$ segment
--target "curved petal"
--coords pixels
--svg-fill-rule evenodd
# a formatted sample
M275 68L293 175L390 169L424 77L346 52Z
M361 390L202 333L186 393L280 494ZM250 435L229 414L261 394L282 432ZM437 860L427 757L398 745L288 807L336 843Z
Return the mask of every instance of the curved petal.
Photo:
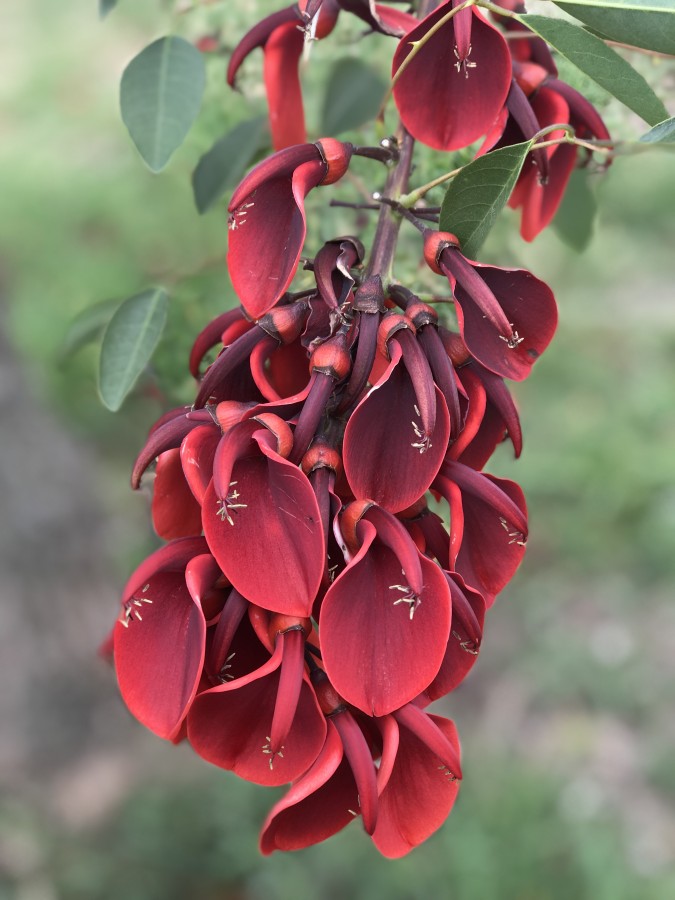
M304 617L309 616L320 584L324 565L323 533L319 508L309 481L302 471L269 450L269 455L244 457L234 464L231 479L238 495L228 519L227 504L219 500L212 482L205 494L203 509L203 524L209 547L224 573L238 591L252 603L274 612Z
M260 839L260 851L267 856L276 850L298 850L319 843L341 830L354 819L359 809L357 788L349 765L343 757L342 743L333 722L328 719L326 740L320 754L306 773L294 783L284 797L276 803L268 815L262 829Z
M156 475L153 486L152 511L153 524L158 535L165 540L202 534L201 507L193 495L183 473L180 450L176 448L164 452L157 458Z
M439 567L420 554L423 577L423 590L417 596L404 581L399 560L390 549L377 540L372 525L361 550L328 590L321 607L320 628L323 659L330 682L345 700L367 714L380 716L400 707L423 691L435 677L441 665L449 636L451 604L448 586Z
M199 694L192 706L188 719L188 737L197 754L215 765L232 771L249 781L270 786L284 784L297 778L310 767L319 754L326 738L326 723L308 679L304 676L293 723L286 737L283 748L273 758L269 751L269 740L279 684L282 649L279 644L274 655L259 669L241 678L233 680Z
M131 713L153 732L166 739L176 736L198 687L205 654L206 624L200 605L193 600L188 591L183 573L161 573L150 577L148 583L129 598L120 619L115 625L114 644L115 666L122 696Z
M533 364L548 346L557 326L557 308L553 294L549 287L526 270L501 268L475 263L471 264L494 296L512 327L515 340L508 342L485 317L482 309L458 282L455 289L456 311L461 334L471 354L486 368L498 375L520 381L528 376Z
M507 45L500 33L473 8L471 35L471 53L464 62L458 57L454 18L449 20L431 37L406 68L394 86L393 95L404 125L415 138L435 149L448 151L464 148L486 133L498 115L506 99L511 84L511 59ZM411 51L411 44L426 36L430 29L452 9L452 0L448 0L402 38L394 56L392 71L394 75Z
M439 469L447 448L450 432L450 421L444 397L436 387L436 420L433 432L427 436L422 433L414 387L402 361L401 349L396 345L392 350L392 362L384 376L359 404L349 419L345 433L343 453L344 470L355 498L372 500L390 512L398 512L413 504L428 488Z
M184 476L198 504L202 503L208 485L213 475L213 465L216 450L221 437L221 430L213 423L199 426L189 433L181 444L180 453L180 459Z
M398 740L395 762L386 785L379 798L379 810L377 826L373 835L373 841L380 852L389 859L403 856L426 839L443 824L453 807L459 788L459 782L450 775L442 761L429 747L399 721ZM459 754L459 741L454 723L438 716L430 717ZM393 737L384 731L385 742Z
M264 52L264 78L268 101L270 126L273 148L277 150L306 142L306 135L303 102L298 67L304 46L304 34L297 21L291 21L275 29L267 41Z
M326 173L326 164L318 160L300 164L292 173L273 176L242 197L237 206L232 200L228 256L228 267L234 288L248 314L257 319L269 311L288 288L295 274L305 238L306 230L304 199L307 193L321 182ZM300 145L313 147L315 157L319 151L314 145ZM298 149L293 147L282 153Z

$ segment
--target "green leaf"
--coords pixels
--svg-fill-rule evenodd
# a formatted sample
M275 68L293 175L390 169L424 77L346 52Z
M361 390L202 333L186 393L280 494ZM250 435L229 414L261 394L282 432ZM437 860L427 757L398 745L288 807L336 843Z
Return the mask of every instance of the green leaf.
M637 72L620 56L600 39L579 26L565 21L532 14L516 15L523 24L543 38L560 53L602 87L651 125L658 123L669 116L666 109L641 75Z
M357 128L376 117L388 86L377 72L358 58L349 57L338 60L331 70L324 99L321 123L321 133L334 135Z
M162 288L154 288L126 300L112 317L105 331L101 349L99 373L99 393L104 404L112 411L117 411L150 359L160 338L166 322L168 306L168 296Z
M648 132L640 137L639 141L643 143L675 143L675 117L672 117L658 124Z
M107 299L86 308L74 317L69 325L58 352L58 360L62 364L84 346L100 336L114 313L120 305L120 299Z
M560 206L552 224L553 228L561 239L569 246L578 252L584 251L592 239L597 208L596 200L589 183L589 176L585 170L578 169L573 172L568 183Z
M117 0L99 0L99 18L104 19L108 14L117 4Z
M206 80L205 67L202 55L196 48L182 38L171 36L157 40L147 47L129 63L122 76L120 95L121 114L133 141L145 162L152 171L157 172L165 167L173 153L182 143L199 112Z
M658 52L675 55L675 3L671 0L554 0L555 4L606 38L618 42Z
M460 241L462 253L469 258L476 258L477 253L509 198L531 146L529 141L503 148L480 157L462 169L450 184L441 207L440 220L440 230L454 233Z
M206 212L223 194L227 189L236 185L243 175L251 160L259 148L266 124L265 116L242 122L219 139L200 159L193 173L192 182L195 203L200 214Z

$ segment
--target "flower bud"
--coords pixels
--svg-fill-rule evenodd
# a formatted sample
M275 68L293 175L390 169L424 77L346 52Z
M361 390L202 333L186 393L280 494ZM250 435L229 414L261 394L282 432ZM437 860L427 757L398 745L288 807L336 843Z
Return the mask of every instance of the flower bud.
M303 471L307 476L316 469L323 467L331 469L337 473L341 467L341 457L339 453L335 448L324 442L316 440L302 458L301 465Z
M277 415L270 413L262 413L258 416L254 417L254 421L258 422L272 432L277 441L277 453L284 458L288 458L291 452L293 444L293 434L288 424Z
M316 347L313 351L310 358L310 372L320 372L328 375L337 381L344 379L351 370L351 356L347 346L346 335L341 331Z
M407 315L399 313L388 313L382 320L378 328L377 343L378 350L388 359L390 358L387 344L396 332L405 329L411 330L414 336L417 330Z
M458 239L454 234L447 232L435 232L430 229L424 232L424 258L428 266L437 274L444 274L440 268L439 263L441 253L448 247L460 248L460 243Z
M323 138L315 143L327 167L326 174L321 182L321 185L329 185L334 183L343 177L347 170L349 165L353 149L351 144L342 142L330 137L328 138Z
M438 324L438 315L435 309L422 301L417 300L407 306L405 314L413 323L417 330L429 324Z
M298 338L303 331L309 311L309 305L304 301L297 301L290 304L275 307L258 320L256 324L272 337L284 344L290 344Z

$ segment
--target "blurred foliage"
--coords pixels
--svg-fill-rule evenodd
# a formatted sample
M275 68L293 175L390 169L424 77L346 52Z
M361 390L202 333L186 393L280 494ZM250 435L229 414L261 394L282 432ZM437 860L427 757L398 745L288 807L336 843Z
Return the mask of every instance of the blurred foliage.
M490 469L522 483L531 509L532 535L523 571L495 607L478 671L447 705L463 736L466 774L456 811L442 830L408 858L394 864L380 859L357 828L297 855L259 858L255 837L273 795L217 772L148 736L148 747L186 772L174 780L144 774L120 806L93 828L65 828L42 810L35 796L15 801L0 814L0 837L7 840L0 896L146 900L182 898L414 898L450 896L459 900L635 900L667 900L675 895L667 843L675 826L662 807L675 799L669 719L675 687L672 657L675 501L672 460L675 443L675 314L672 302L672 248L675 244L675 156L658 152L617 159L606 175L589 175L600 210L589 251L574 255L551 230L527 246L517 237L517 215L506 211L485 246L484 260L528 267L555 287L561 314L559 334L528 382L514 388L523 416L526 449L520 462L501 447ZM1 90L4 135L0 145L0 279L4 286L7 326L25 361L29 401L57 411L69 429L96 448L106 503L138 508L139 498L119 499L126 472L149 424L168 406L189 401L193 387L185 365L192 338L210 317L235 302L223 261L227 231L224 199L202 217L194 208L190 175L201 155L241 118L265 111L259 81L261 54L245 63L238 94L224 89L224 57L209 57L207 100L188 140L159 179L144 168L119 119L117 95L120 73L144 45L173 28L190 39L221 29L230 49L251 21L277 6L269 1L245 4L215 4L189 16L171 17L170 4L120 2L100 25L94 0L32 0L16 8L1 59L9 76ZM102 301L120 301L154 284L164 285L170 293L169 322L153 365L121 413L112 416L96 395L97 348L88 344L64 362L59 356L73 316ZM337 56L354 55L360 28L344 17L330 42L315 47L306 81L318 89L307 110L310 124L320 122L324 87ZM368 213L324 208L328 196L317 190L310 198L310 212L322 210L309 235L308 254L337 233L359 232L366 244L374 224ZM424 290L444 291L441 281L419 267L419 237L410 229L402 234L399 274ZM675 97L673 64L640 56L638 66L662 97ZM383 175L373 162L358 159L342 197L361 200L361 186L378 189ZM131 528L124 547L116 549L120 580L149 546L148 532ZM614 133L636 137L645 129L612 101L602 109ZM419 153L413 183L421 184L445 170L438 154ZM383 37L368 44L368 64L382 60ZM611 753L631 750L630 779ZM639 814L659 809L654 835ZM367 129L354 135L362 143L380 137Z

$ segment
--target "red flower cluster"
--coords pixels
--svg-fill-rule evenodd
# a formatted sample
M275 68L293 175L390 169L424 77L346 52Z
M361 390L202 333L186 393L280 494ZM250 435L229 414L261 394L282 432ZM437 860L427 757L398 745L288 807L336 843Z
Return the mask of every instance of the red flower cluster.
M502 377L524 378L553 335L557 310L549 288L529 274L465 261L452 236L428 232L426 258L453 286L462 335L440 327L436 311L400 285L385 293L379 275L358 279L363 247L352 237L326 243L313 262L316 287L299 295L288 292L305 239L304 196L310 188L337 180L349 165L351 145L328 140L280 151L248 174L232 198L229 267L243 306L218 318L197 338L190 363L195 376L210 346L222 340L223 350L202 377L194 408L173 410L155 424L134 469L134 487L151 461L157 459L153 504L154 527L169 543L141 565L128 582L114 636L114 658L122 695L133 714L158 735L175 741L186 737L199 755L256 783L293 786L272 811L262 831L262 850L293 849L324 839L359 815L381 853L394 857L407 852L440 826L454 803L461 771L455 725L425 712L426 705L456 687L474 664L481 642L485 611L522 559L528 529L524 498L518 486L480 471L506 433L520 452L519 419ZM430 494L450 505L450 528L426 505Z
M453 234L425 231L424 259L451 287L459 333L444 328L435 310L402 284L383 284L374 254L364 271L362 243L350 235L329 241L303 266L313 272L313 285L300 293L291 290L306 238L305 196L313 189L340 181L357 149L332 137L306 144L297 70L302 24L330 32L341 8L361 16L374 29L403 35L394 57L395 99L406 130L432 147L455 150L487 134L486 147L530 136L549 121L571 121L595 135L604 133L585 102L556 79L544 44L508 42L475 8L455 11L458 1L449 0L422 21L365 0L306 0L265 20L246 36L231 59L230 82L251 49L264 46L274 141L280 149L247 174L230 199L228 269L242 306L217 317L195 340L189 367L199 383L194 406L170 411L154 425L133 469L133 487L156 459L152 515L157 533L168 543L149 557L129 579L111 641L121 692L131 712L156 734L175 742L186 738L201 757L260 785L292 785L262 826L261 850L296 849L321 841L358 817L382 854L398 858L440 827L454 803L462 770L455 724L425 709L461 684L479 654L486 613L523 558L528 531L526 504L518 484L483 472L495 448L508 437L518 457L522 442L518 414L504 379L523 380L553 337L558 312L550 288L528 272L467 260ZM523 206L526 237L545 225L562 195L571 160L564 147L537 156L518 184L514 202ZM202 375L203 360L216 345L223 349Z

